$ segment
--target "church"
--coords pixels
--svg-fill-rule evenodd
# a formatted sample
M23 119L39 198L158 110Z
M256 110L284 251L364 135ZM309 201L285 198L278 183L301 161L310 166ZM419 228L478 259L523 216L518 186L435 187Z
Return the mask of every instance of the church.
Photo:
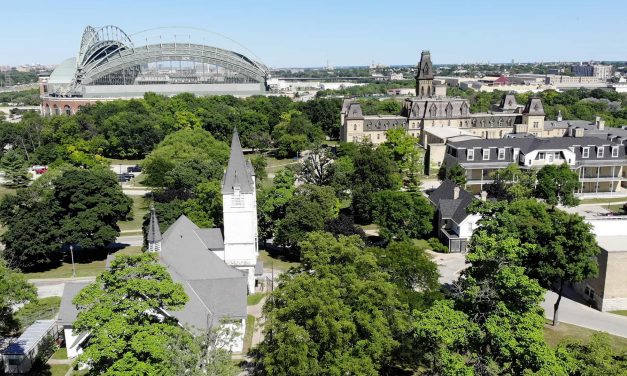
M158 214L152 207L147 234L148 252L157 253L159 262L167 269L174 281L182 285L189 300L181 310L169 312L181 324L200 334L219 328L236 334L231 337L220 337L220 346L234 352L243 352L243 340L246 327L247 305L247 295L255 291L256 279L263 274L263 265L258 259L256 193L254 168L244 157L238 134L235 129L232 138L229 161L222 182L223 216L224 232L219 228L200 228L183 214L162 234L158 223ZM59 314L59 322L63 325L69 359L82 352L82 345L89 333L74 333L72 327L78 312L71 299L88 283L75 282L66 284Z

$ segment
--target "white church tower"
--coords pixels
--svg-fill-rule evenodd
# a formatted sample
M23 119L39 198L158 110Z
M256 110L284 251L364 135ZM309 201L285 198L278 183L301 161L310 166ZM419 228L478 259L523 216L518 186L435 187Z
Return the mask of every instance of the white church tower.
M248 289L250 294L255 291L255 268L258 256L258 246L256 192L254 170L251 163L244 157L237 130L234 130L232 138L229 162L222 184L224 233L224 262L248 273Z

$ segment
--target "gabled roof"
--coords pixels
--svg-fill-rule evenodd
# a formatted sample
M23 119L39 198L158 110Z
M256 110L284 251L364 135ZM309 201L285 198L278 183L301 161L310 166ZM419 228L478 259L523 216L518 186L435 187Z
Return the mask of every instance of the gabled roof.
M459 188L459 195L457 199L454 199L454 191L456 184L450 180L446 180L429 195L429 199L437 209L442 217L443 218L450 219L459 224L468 216L466 209L474 199L474 196L469 192L462 188Z
M191 325L200 329L204 330L217 323L224 318L232 318L237 319L246 318L247 274L227 264L213 252L224 250L222 234L219 228L201 229L183 214L168 229L163 235L160 262L165 265L174 280L182 284L189 299L184 308L178 311L169 312L183 324Z
M236 129L234 129L232 138L229 161L224 177L222 187L222 194L233 194L234 188L238 187L241 193L252 193L254 190L254 182L253 177L254 173L249 163L245 160L238 134Z
M78 313L76 306L71 302L77 294L85 287L91 283L89 282L69 282L65 283L58 317L58 322L62 324L71 324L76 320Z
M543 105L540 98L530 98L525 107L523 111L523 115L524 114L535 116L544 116L545 114L543 107Z

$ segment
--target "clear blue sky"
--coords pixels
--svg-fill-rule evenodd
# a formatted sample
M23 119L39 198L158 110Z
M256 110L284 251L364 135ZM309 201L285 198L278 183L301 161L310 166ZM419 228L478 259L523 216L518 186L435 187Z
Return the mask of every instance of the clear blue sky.
M131 33L155 27L172 25L200 27L224 34L246 46L271 67L307 66L336 65L367 65L373 62L388 64L415 64L422 49L430 49L435 63L536 61L627 60L627 37L624 1L617 0L523 1L461 0L398 1L350 0L233 1L191 0L61 0L55 1L33 0L7 0L0 3L0 65L16 65L24 63L56 63L76 55L84 26L114 24Z

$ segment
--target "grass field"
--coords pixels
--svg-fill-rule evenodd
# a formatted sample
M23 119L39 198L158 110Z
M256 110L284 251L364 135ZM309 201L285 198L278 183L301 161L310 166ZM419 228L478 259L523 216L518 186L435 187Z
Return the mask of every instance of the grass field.
M49 365L50 369L50 375L53 376L64 376L71 367L70 365L64 364L52 364L54 365Z
M603 204L619 202L623 202L627 201L627 197L612 197L608 198L598 198L582 199L579 204Z
M280 255L275 254L271 254L265 250L261 250L259 253L259 258L264 262L264 268L269 269L273 267L276 270L285 271L292 267L300 265L300 263L286 259Z
M19 321L23 330L37 320L44 319L53 319L58 311L61 303L61 297L47 297L30 302L26 304L16 312L16 317Z
M144 215L149 211L151 200L140 196L129 196L133 201L132 209L133 219L128 221L119 221L118 225L121 231L125 231L126 232L134 230L141 232L142 228L142 224Z
M111 252L115 254L140 254L142 246L130 246L117 250L107 250L93 251L92 255L87 258L75 257L76 277L98 276L105 268L105 262L108 252ZM45 271L38 272L24 273L27 278L32 279L65 278L72 277L72 265L69 260L65 260L61 265L55 268Z
M622 209L624 208L623 204L614 204L612 205L605 205L602 207L606 208L612 212L618 214L625 214L624 210Z
M562 340L566 338L572 338L587 341L591 335L597 332L593 330L565 323L560 323L557 328L554 327L549 324L545 325L544 332L544 336L549 346L554 347ZM610 335L611 339L611 345L615 351L627 351L627 338Z
M618 315L627 316L627 310L618 310L616 311L610 311L610 313L616 314Z
M57 349L57 351L52 355L50 359L54 359L63 360L67 359L67 349L64 347L60 347L62 348Z
M255 323L255 317L252 315L247 315L246 322L246 326L244 338L243 353L247 353L251 346L254 329Z
M257 305L263 298L263 297L267 295L266 293L254 293L247 296L247 305L252 306Z

